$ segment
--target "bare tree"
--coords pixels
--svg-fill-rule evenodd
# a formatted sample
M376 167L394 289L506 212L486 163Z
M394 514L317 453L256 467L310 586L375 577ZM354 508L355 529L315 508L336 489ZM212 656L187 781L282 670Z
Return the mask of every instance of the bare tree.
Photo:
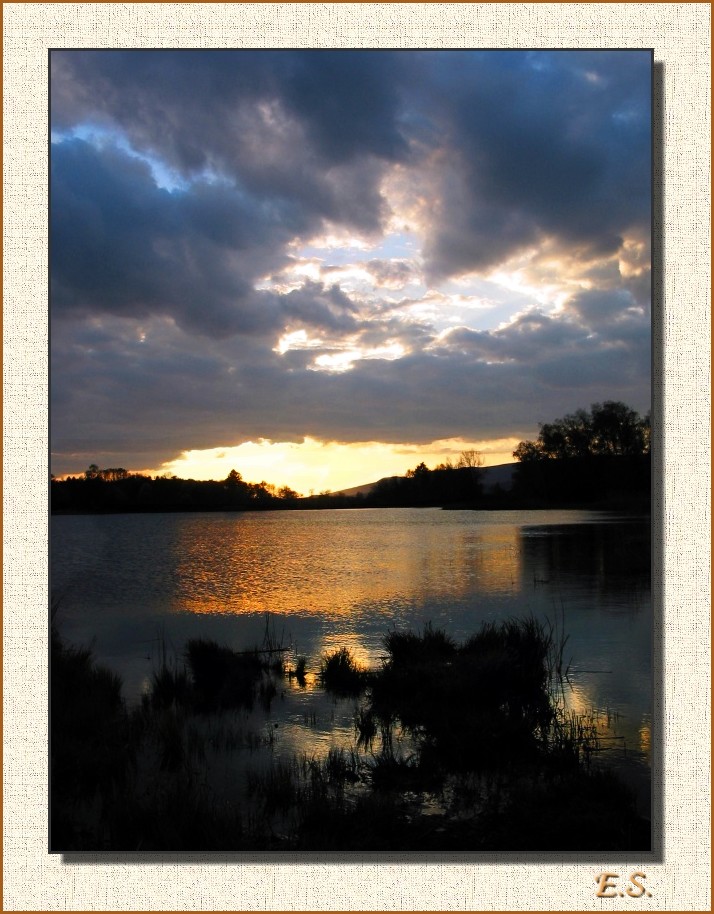
M483 466L483 455L478 451L474 449L469 449L461 452L457 465L458 468L470 468L474 469Z

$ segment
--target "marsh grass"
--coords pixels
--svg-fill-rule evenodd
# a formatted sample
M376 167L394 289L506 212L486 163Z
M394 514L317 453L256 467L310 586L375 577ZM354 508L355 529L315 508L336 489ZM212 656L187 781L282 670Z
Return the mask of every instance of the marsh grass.
M378 725L375 716L370 709L361 706L355 711L354 725L358 748L371 751L377 734Z
M357 662L348 648L343 647L331 653L322 655L319 678L322 684L327 690L343 696L355 696L360 694L367 686L369 679L369 672Z
M209 783L209 758L211 754L263 749L268 744L265 736L221 719L233 710L252 707L256 695L267 708L278 690L269 674L269 663L256 652L239 653L206 641L189 642L184 666L169 653L165 639L160 639L159 664L139 707L130 711L123 702L121 678L96 663L90 648L65 645L53 625L51 632L51 763L50 847L54 851L87 850L173 850L246 849L240 808L217 799Z
M480 630L459 646L444 633L427 626L421 634L391 632L383 639L387 654L381 671L374 677L371 687L371 714L383 721L399 720L406 729L421 739L426 756L446 770L477 770L490 767L532 762L546 745L555 714L551 685L550 662L555 646L551 630L545 624L529 619L484 624Z
M255 692L263 675L264 663L256 651L241 654L229 648L204 639L192 639L187 642L185 654L187 664L192 676L197 708L204 711L239 707L252 708L255 700Z
M136 762L135 745L135 728L127 714L121 694L122 683L119 677L107 670L94 664L91 649L64 645L53 626L51 633L51 673L50 730L52 797L51 802L51 844L57 846L81 840L85 827L76 810L83 810L90 820L102 811L104 798L121 789L130 778Z
M410 630L401 632L396 630L389 631L383 639L390 663L406 666L418 666L426 663L431 664L441 662L446 663L453 657L457 650L455 642L442 630L434 629L431 623L427 623L421 635L415 633Z
M429 625L420 633L390 631L384 638L386 654L380 668L371 672L359 665L346 647L323 657L319 679L325 689L345 698L363 695L354 717L355 744L331 747L324 755L280 755L279 732L267 721L262 732L250 711L257 701L267 711L278 690L275 646L241 652L199 639L188 641L182 663L162 649L161 662L141 707L130 712L122 702L120 678L94 664L90 649L68 647L52 632L52 765L51 846L53 850L199 851L264 850L602 850L648 850L650 826L636 814L631 794L611 773L595 770L590 761L599 748L597 718L566 711L557 691L563 688L565 640L554 625L530 618L487 624L461 644ZM236 787L228 794L218 791L215 765L218 755L226 757L221 770ZM255 752L270 760L251 771L245 760Z
M289 679L295 679L301 688L305 688L307 683L306 674L307 658L303 656L298 656L294 668L288 671L288 675Z
M331 747L324 762L324 770L328 783L343 788L346 783L354 783L358 780L360 765L358 753L353 748L348 749Z
M400 792L425 793L439 790L443 781L443 776L426 758L417 753L411 753L405 756L400 756L387 749L374 756L367 766L372 787L379 790L391 790Z
M186 668L178 669L164 661L159 668L152 673L150 691L145 697L155 709L170 708L176 706L185 706L193 700L192 685Z

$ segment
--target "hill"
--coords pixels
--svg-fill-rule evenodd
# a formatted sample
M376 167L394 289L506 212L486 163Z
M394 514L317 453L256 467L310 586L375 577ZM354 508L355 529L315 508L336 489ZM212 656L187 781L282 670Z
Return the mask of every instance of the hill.
M513 463L480 468L480 473L484 491L488 492L498 485L504 490L511 490L513 474L518 464ZM337 495L354 496L359 494L366 495L379 483L402 478L398 476L391 476L369 483L341 490L332 494Z

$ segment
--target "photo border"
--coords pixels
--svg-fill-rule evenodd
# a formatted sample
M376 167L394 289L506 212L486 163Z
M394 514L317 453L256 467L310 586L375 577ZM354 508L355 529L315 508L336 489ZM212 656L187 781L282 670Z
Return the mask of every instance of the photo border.
M708 3L396 4L4 3L3 9L4 186L3 190L4 390L3 910L601 910L604 902L595 895L598 873L645 873L649 897L607 899L607 910L710 910L710 667L710 442L709 438L710 274L710 7ZM344 864L317 854L233 855L112 855L50 855L47 851L47 656L48 556L47 365L47 50L51 47L187 47L583 47L652 48L664 91L655 96L655 122L661 124L661 172L655 175L654 366L655 468L662 480L654 493L655 570L653 591L661 686L655 696L653 725L659 743L662 826L653 854L635 858L582 855L576 863L564 855L517 854L469 863L469 855L346 855Z

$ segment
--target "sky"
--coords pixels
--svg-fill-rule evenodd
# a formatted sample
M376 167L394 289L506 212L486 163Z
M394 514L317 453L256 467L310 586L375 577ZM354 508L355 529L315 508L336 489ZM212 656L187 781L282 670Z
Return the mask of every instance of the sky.
M509 462L517 442L538 436L538 424L608 399L622 400L643 414L650 409L651 55L646 51L401 51L298 50L176 51L59 50L50 54L51 470L56 475L83 472L89 464L199 479L223 479L233 467L247 480L291 486L303 494L352 487L477 448L488 465Z

